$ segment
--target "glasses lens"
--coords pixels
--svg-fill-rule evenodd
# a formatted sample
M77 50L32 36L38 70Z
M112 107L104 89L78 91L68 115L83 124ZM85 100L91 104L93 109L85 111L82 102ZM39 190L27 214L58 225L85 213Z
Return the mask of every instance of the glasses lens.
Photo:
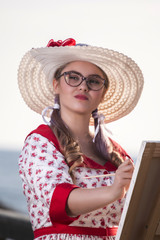
M68 72L66 73L65 74L65 79L68 85L73 86L78 86L82 80L81 81L81 76L76 73L72 72Z
M93 90L98 90L102 88L104 84L104 80L102 79L98 76L89 76L87 80L88 87Z

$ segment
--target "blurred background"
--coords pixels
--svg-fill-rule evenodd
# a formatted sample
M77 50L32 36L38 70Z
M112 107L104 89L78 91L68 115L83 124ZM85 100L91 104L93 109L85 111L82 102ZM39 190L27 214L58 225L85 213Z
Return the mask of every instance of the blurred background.
M0 29L1 33L0 44L0 110L1 114L0 135L0 204L21 212L27 212L26 203L22 192L21 183L18 173L18 158L25 138L29 132L43 122L41 116L29 109L23 101L20 95L17 84L17 70L21 59L24 54L33 47L45 47L50 39L59 40L64 40L70 37L75 39L79 43L84 43L116 50L125 54L132 58L140 67L143 73L145 82L143 93L137 106L128 116L107 125L107 128L111 130L115 139L122 145L135 161L137 157L142 141L147 140L160 140L160 96L159 92L160 88L160 0L57 0L26 0L0 0Z

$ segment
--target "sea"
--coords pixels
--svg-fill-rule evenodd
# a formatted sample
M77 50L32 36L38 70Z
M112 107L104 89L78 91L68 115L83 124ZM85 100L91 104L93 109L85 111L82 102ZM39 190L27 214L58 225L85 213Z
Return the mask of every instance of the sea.
M22 184L21 177L20 179L18 165L18 160L20 153L20 151L6 150L0 150L0 207L9 209L23 213L27 213L27 206L25 196L23 195Z

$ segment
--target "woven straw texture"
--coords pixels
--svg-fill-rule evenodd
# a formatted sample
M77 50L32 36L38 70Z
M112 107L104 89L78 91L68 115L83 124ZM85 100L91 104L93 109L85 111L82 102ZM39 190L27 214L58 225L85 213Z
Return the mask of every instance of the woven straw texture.
M68 46L60 47L49 47L32 49L24 55L21 61L18 72L18 83L21 94L24 100L29 107L36 112L41 114L42 111L45 107L54 105L54 93L52 84L55 71L62 65L72 61L81 60L90 62L100 67L107 75L109 79L109 88L104 97L104 101L98 107L99 112L103 113L105 117L105 124L119 119L131 112L136 105L140 97L143 87L143 76L141 71L137 64L130 58L118 52L111 50L97 47L87 46ZM92 126L93 120L91 117L90 123Z

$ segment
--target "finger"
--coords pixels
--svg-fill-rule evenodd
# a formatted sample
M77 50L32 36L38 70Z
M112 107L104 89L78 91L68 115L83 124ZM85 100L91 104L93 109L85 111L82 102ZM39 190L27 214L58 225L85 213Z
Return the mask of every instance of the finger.
M127 160L121 164L118 168L118 169L122 169L126 167L127 166L129 166L134 169L134 165L132 161L129 159Z
M132 165L125 165L122 167L117 169L117 172L121 174L121 173L126 172L132 172L133 174L134 168Z

